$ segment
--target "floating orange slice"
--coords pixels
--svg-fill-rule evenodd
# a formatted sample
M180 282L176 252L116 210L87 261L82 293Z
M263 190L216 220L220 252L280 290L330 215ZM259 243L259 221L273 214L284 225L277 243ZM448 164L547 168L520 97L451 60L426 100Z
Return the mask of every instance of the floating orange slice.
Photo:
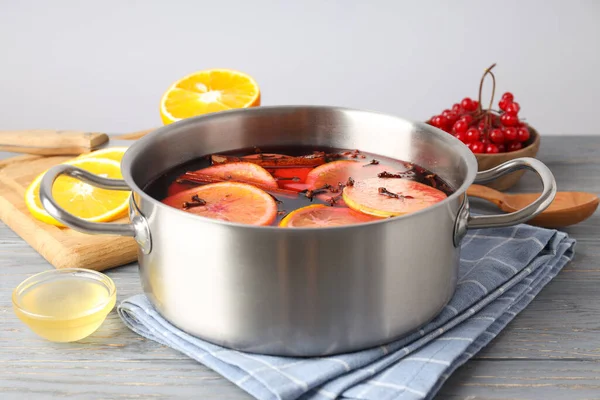
M235 162L226 164L216 165L195 171L204 175L226 180L241 180L246 183L255 183L266 188L278 189L278 185L277 181L267 170L260 166L249 162Z
M350 177L354 180L373 177L377 177L377 174L387 169L382 165L369 165L365 162L361 162L354 160L338 160L321 165L315 168L307 174L305 182L309 189L313 190L323 188L326 184L337 188L340 183L345 185ZM315 196L324 202L336 194L331 193L323 193ZM345 207L344 200L341 198L335 202L335 207ZM391 168L387 167L388 171Z
M160 106L160 113L162 120L165 125L187 118L208 113L232 109L255 107L260 105L260 90L258 85L252 77L239 71L224 69L213 69L195 72L183 77L175 82L166 90L161 99Z
M337 187L339 183L345 184L351 176L354 180L359 180L372 177L377 177L377 174L387 169L382 165L367 165L367 163L353 160L341 160L331 162L318 166L308 173L305 183L312 189L322 188L325 184ZM387 167L388 171L391 168Z
M226 221L254 225L270 225L275 221L277 214L277 206L275 200L266 192L251 185L237 182L221 182L193 188L166 198L163 203L182 210L205 217Z
M318 205L310 205L293 211L280 221L279 227L303 228L312 228L338 226L355 224L374 221L381 219L372 216L357 212L348 208L329 207L324 205L316 204Z
M360 181L356 181L353 186L346 186L343 191L343 198L347 206L357 211L375 216L384 217L398 216L421 210L443 200L447 197L445 193L432 187L412 180L391 178L387 179L381 178L371 178Z

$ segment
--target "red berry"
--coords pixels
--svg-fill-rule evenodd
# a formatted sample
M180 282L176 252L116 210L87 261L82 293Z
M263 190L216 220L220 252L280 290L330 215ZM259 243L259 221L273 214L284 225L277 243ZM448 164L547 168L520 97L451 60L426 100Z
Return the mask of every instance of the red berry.
M505 113L500 117L501 123L505 126L513 126L517 125L519 121L517 116L512 114L509 114Z
M502 95L502 100L504 100L508 103L513 102L514 98L513 94L509 92L507 92Z
M461 103L462 108L466 110L467 111L472 111L476 110L476 106L472 99L471 99L467 97L462 100Z
M479 132L481 132L481 139L480 139L483 143L488 144L490 141L490 131L487 129L480 129Z
M463 134L467 131L468 127L468 125L463 119L456 121L453 126L453 131L458 134L459 133Z
M530 137L530 133L528 129L524 127L521 127L517 129L517 140L520 142L526 142Z
M509 103L509 102L503 99L499 101L499 108L504 111L506 111L506 108Z
M478 129L474 128L471 128L466 131L466 138L467 142L471 143L479 141L480 137L480 132Z
M503 129L504 137L505 141L507 142L511 142L516 140L517 138L517 132L516 128L509 127Z
M506 111L507 114L511 114L516 116L520 110L520 108L519 104L515 102L508 103L504 111Z
M485 131L481 133L481 136L480 141L486 145L490 143L491 143L489 136L489 131Z
M473 102L474 110L476 110L478 108L479 104L479 102L474 100Z
M459 140L464 143L466 143L466 136L464 132L457 132L454 136Z
M520 150L522 147L522 143L518 142L513 142L508 145L508 152L517 151L515 150Z
M447 118L448 122L448 126L452 126L458 119L458 114L455 113L449 110L445 110L442 114L443 116Z
M486 146L485 153L491 154L494 154L499 153L499 147L494 144L489 144Z
M470 125L472 123L473 119L473 118L470 114L466 114L459 118L464 121L465 121L467 125Z
M457 103L455 103L452 107L452 111L458 114L459 116L462 111L463 111L461 105Z
M505 137L504 138L504 133L502 130L498 129L492 129L489 136L490 136L491 143L500 144L504 143Z
M477 141L472 143L471 144L471 151L474 153L483 153L485 149L484 146L485 145L481 142Z
M432 125L438 128L442 129L446 126L448 122L447 118L442 115L438 115L434 117L431 120Z

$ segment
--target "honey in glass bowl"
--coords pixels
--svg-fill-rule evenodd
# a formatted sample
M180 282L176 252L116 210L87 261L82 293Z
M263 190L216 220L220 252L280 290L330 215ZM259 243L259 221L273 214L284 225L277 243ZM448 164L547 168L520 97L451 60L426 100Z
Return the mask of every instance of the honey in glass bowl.
M114 308L116 301L116 289L114 283L108 276L92 270L73 268L41 272L25 280L14 290L12 298L14 310L19 319L38 335L53 342L71 342L81 340L96 331L101 325L110 311Z

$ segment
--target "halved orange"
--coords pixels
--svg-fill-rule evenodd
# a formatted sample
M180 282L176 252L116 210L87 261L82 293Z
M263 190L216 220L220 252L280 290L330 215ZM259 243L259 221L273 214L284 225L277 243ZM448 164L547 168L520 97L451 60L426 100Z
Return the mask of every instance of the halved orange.
M266 188L278 189L278 185L277 181L267 170L260 166L249 162L235 162L232 163L216 165L195 171L196 172L204 175L226 180L230 180L235 181L236 179L244 181L244 183L255 183Z
M374 216L385 217L398 216L421 210L443 200L447 197L445 193L428 185L406 179L369 178L361 181L355 181L354 186L346 186L343 191L343 198L347 206L357 211Z
M166 198L162 202L170 206L205 217L226 221L254 225L270 225L275 221L277 214L277 206L274 198L264 191L251 185L237 182L221 182L193 188Z
M343 208L331 207L319 204L303 207L292 212L282 219L279 224L280 227L302 228L329 227L355 224L374 221L381 219L376 217L357 212L348 208Z
M252 77L242 72L226 69L213 69L194 72L178 80L171 85L162 96L160 104L160 112L162 120L165 125L187 118L208 113L232 109L255 107L260 105L260 90L258 85Z

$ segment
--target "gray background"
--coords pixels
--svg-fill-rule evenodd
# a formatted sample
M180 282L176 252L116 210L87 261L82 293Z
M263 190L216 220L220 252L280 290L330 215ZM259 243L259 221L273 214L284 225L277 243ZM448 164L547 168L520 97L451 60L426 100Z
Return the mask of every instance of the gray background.
M0 0L0 129L43 128L97 130L113 133L144 129L160 125L158 106L161 94L175 80L194 70L218 67L240 69L256 78L263 92L263 104L327 104L373 109L415 119L425 119L467 96L476 96L481 73L495 61L499 92L512 91L522 108L521 114L543 134L597 134L600 99L600 1L589 0L569 1L350 1L134 1Z

